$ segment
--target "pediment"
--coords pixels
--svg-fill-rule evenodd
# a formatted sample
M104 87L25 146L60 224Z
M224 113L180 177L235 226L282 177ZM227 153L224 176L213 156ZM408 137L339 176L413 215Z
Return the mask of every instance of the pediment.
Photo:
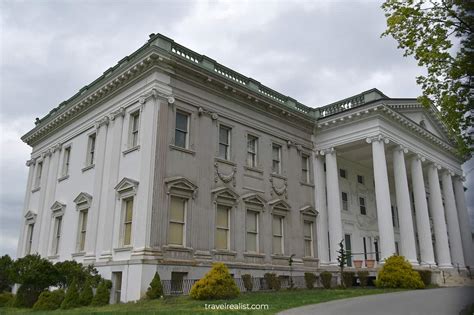
M134 193L137 189L139 184L139 182L129 178L125 177L113 188L119 193L122 193L126 191L134 191Z
M250 193L242 196L242 200L247 204L253 205L256 206L264 207L266 203L266 200L258 194L254 193Z
M314 207L310 205L306 205L300 209L300 213L304 215L312 216L316 217L318 214L318 213L314 208Z
M271 206L272 210L278 210L289 211L291 210L291 206L285 201L282 199L275 199L271 201L268 204Z
M26 216L24 216L27 221L35 221L37 216L37 214L30 210L24 215Z
M167 192L169 193L173 190L183 191L195 194L198 188L193 182L186 178L181 176L177 176L179 177L174 177L165 179L165 183L167 187Z
M55 212L64 211L66 207L66 205L58 201L55 201L51 207L52 212Z
M224 200L235 202L236 201L239 199L239 195L234 191L230 188L226 187L220 187L215 189L214 189L210 192L214 195L214 199L217 200L219 199Z
M92 196L87 193L83 192L82 192L73 200L76 205L85 205L90 206L90 205L92 201Z

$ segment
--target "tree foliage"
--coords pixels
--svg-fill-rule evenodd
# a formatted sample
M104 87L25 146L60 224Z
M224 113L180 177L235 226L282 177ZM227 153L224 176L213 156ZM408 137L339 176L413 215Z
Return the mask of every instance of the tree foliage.
M12 271L13 265L13 260L11 259L9 255L5 255L1 257L0 258L0 293L6 291L10 292L13 284L14 284Z
M37 301L32 308L36 311L49 310L55 310L59 308L64 299L65 295L63 288L58 290L52 291L43 291L40 295Z
M75 279L80 289L88 280L92 287L97 287L101 279L100 275L99 275L97 270L91 265L85 266L73 260L69 260L67 261L59 262L55 264L55 268L56 268L59 274L58 285L62 288L67 288L72 282Z
M456 139L460 153L464 156L472 152L473 140L468 134L461 132L474 124L474 118L464 115L468 110L474 108L473 97L472 97L474 85L474 38L473 33L474 15L470 14L474 8L474 2L462 0L431 0L427 1L415 0L387 0L382 6L387 18L387 29L381 36L392 36L398 43L398 47L404 50L404 56L414 56L419 66L426 67L427 73L416 78L417 82L422 88L423 94L418 100L426 107L435 106L440 110L438 114L447 126L452 137Z
M160 298L163 294L163 290L160 277L158 273L159 272L156 272L152 280L148 289L147 288L146 296L150 299L156 299Z
M387 258L384 263L382 268L378 273L377 278L375 283L377 287L384 288L398 288L421 289L425 287L423 282L419 273L414 270L409 262L402 256L394 255Z
M112 287L112 282L109 280L101 280L98 286L97 291L94 297L93 298L91 305L96 306L101 306L109 304L110 296L110 291Z
M70 285L69 285L65 296L64 299L61 304L61 309L68 309L75 308L80 306L79 293L77 282L76 280L73 280Z
M87 306L91 304L93 297L93 291L90 279L87 279L80 292L79 297L79 302L81 306Z

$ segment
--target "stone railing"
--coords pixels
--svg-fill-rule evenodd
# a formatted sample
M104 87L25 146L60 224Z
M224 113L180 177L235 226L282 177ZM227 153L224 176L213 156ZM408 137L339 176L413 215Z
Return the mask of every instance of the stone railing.
M319 113L319 117L324 117L338 113L346 110L352 108L357 107L364 104L365 102L365 94L361 94L354 96L322 107L315 109L320 112Z
M199 64L201 60L201 56L198 54L182 46L175 43L173 43L171 47L171 52L186 59L187 59L192 62Z
M214 71L222 76L223 76L236 82L243 85L247 85L248 80L249 79L244 76L243 76L232 70L222 66L218 64L215 64Z

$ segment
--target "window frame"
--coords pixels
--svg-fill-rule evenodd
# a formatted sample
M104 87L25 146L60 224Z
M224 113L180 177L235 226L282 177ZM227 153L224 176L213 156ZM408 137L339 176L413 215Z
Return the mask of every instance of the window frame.
M184 149L189 149L190 147L190 127L191 113L185 111L180 109L177 109L174 116L175 116L174 125L174 138L173 145L176 147ZM186 117L186 130L184 130L178 129L177 124L178 115L182 115ZM177 132L181 132L185 134L184 141L185 139L184 147L180 145L178 145L177 140Z
M231 242L230 238L231 230L231 211L233 207L229 205L220 203L216 203L215 227L215 231L216 231L214 239L214 247L216 250L225 251L230 251L231 249ZM222 207L226 209L227 215L227 227L221 226L218 225L218 220L217 220L219 208ZM226 231L226 248L218 248L217 245L217 231L220 230Z
M343 168L339 168L339 177L346 179L347 179L347 170Z
M128 196L121 199L122 208L121 227L120 240L120 244L123 248L128 247L132 247L133 245L133 221L135 209L135 196ZM131 213L131 218L128 222L127 220L127 212L128 208L127 206L129 202L132 202ZM126 226L130 224L130 232L129 241L128 243L124 242L126 241Z
M347 192L341 191L341 206L342 210L347 211L349 211L349 196ZM344 200L344 195L347 198L345 199Z
M245 247L245 251L249 253L259 253L260 251L259 240L260 242L260 231L259 224L260 220L259 215L260 217L260 211L253 210L247 208L246 211L245 232L246 230ZM253 216L254 214L255 216L255 224L256 228L255 231L249 231L247 217L251 212ZM253 251L249 250L249 247L247 241L247 236L249 233L254 235L255 237L255 251Z
M87 150L86 155L86 167L95 165L95 157L96 159L95 153L96 149L97 133L95 132L88 134Z
M128 148L130 149L139 146L140 127L141 125L141 109L137 109L129 113L129 131Z
M277 214L272 214L272 254L275 255L284 255L285 253L285 248L284 239L285 235L284 226L284 222L285 216L284 216ZM274 218L278 218L281 231L281 235L279 235L275 234L274 223ZM280 241L280 253L275 252L274 243L274 239L279 237Z
M44 166L43 160L37 162L36 167L35 176L34 189L40 188L41 184L43 170L43 166Z
M359 196L359 206L360 214L363 215L367 215L367 207L366 198L363 196ZM362 201L364 202L361 202Z
M168 223L167 244L168 246L177 247L186 247L187 243L186 241L186 237L187 233L186 234L187 222L188 210L189 198L177 195L170 195L170 200L168 210L169 208L168 217ZM181 199L184 201L183 218L183 222L175 221L174 222L171 218L171 213L172 209L171 207L173 198ZM182 226L182 244L178 244L172 243L170 241L170 230L171 223L176 224L181 224Z
M53 240L52 249L51 253L54 255L58 255L59 253L59 249L62 231L62 225L63 215L59 215L54 217L54 227Z
M358 173L357 178L357 180L358 184L365 185L365 177L363 175L359 175Z
M314 221L312 220L303 220L303 230L304 250L304 257L314 257ZM309 224L310 232L311 235L309 236L309 240L306 234L305 236L305 224ZM310 243L310 255L307 255L306 250L306 242L309 241Z
M231 147L232 143L231 141L232 127L229 126L224 124L219 124L218 129L218 150L217 155L220 159L227 160L227 161L231 160ZM227 133L227 143L222 143L221 140L221 130L225 130ZM220 151L221 146L224 146L225 148L224 156L221 156L221 149Z
M31 253L33 242L34 231L35 225L36 222L32 221L33 222L27 222L27 226L25 248L25 255L27 255L31 254Z
M246 163L247 167L253 168L257 168L258 166L258 147L259 137L252 134L247 134L247 152ZM251 140L254 144L253 152L249 150L249 143ZM250 154L250 158L249 160L249 156Z
M310 157L308 154L302 153L301 156L301 181L304 183L309 184L310 182ZM304 159L306 159L306 163L304 163Z
M283 146L277 143L273 142L272 143L272 149L271 154L272 162L271 166L272 170L272 174L282 175L282 152ZM279 159L275 159L274 154L274 149L277 148L278 150L278 154L277 158ZM275 162L277 162L278 168L275 172Z
M63 153L62 166L61 173L61 177L65 177L69 175L70 169L70 163L72 147L73 146L69 145L64 148Z

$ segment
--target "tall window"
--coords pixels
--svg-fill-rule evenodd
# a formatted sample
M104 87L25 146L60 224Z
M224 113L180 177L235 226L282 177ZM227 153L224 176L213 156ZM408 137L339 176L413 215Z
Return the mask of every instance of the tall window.
M64 149L63 161L62 170L62 176L65 176L69 174L70 157L71 151L71 147L68 147Z
M258 212L252 211L247 211L246 230L246 248L247 252L257 252L259 251L258 242L258 216L259 216Z
M79 231L78 251L80 252L84 251L85 247L85 243L87 230L88 210L89 209L85 209L80 211Z
M35 182L35 188L39 187L41 183L42 172L43 168L43 162L38 162L37 166Z
M309 175L309 157L306 155L302 155L302 160L301 158L302 166L302 171L301 176L302 176L301 180L305 183L309 183L310 178Z
M342 178L347 178L347 174L346 170L341 168L339 171L341 179Z
M168 244L175 245L185 246L185 228L186 224L185 222L186 214L186 210L187 200L183 198L172 196L170 203L170 218L168 236Z
M62 228L62 216L57 216L56 218L55 216L54 232L53 241L52 254L54 255L58 254L60 241Z
M124 200L124 205L125 209L124 209L123 230L123 245L126 246L131 245L132 229L133 209L133 205L134 201L133 198L129 198Z
M25 253L26 255L31 254L32 243L33 239L34 225L34 223L30 223L29 225L28 223L27 232L26 244Z
M121 298L122 280L122 272L112 272L113 288L114 288L113 293L113 303L120 303Z
M304 221L303 234L304 232L304 255L307 257L313 257L313 222L309 221Z
M363 197L359 197L360 214L362 215L366 215L366 205L365 198Z
M132 148L137 146L138 144L139 129L140 115L140 111L138 110L130 114L130 128L129 143L129 147Z
M250 135L248 135L247 144L247 166L249 167L253 167L253 168L257 167L257 156L258 142L258 138L254 136Z
M278 174L282 173L281 172L281 151L282 147L281 146L276 144L272 144L272 172Z
M230 156L230 139L231 129L225 126L221 125L219 127L219 157L226 160L229 160Z
M88 139L88 143L87 162L87 166L93 165L95 162L95 150L96 138L96 134L94 133L95 134L91 134Z
M216 230L215 245L216 249L221 249L226 250L230 249L229 242L230 244L230 207L223 206L218 204L217 208L216 225Z
M359 184L364 184L364 176L360 175L357 175L357 180Z
M346 258L346 263L348 267L352 267L352 263L351 244L351 235L349 234L345 234L345 240Z
M346 192L343 192L341 193L342 197L342 209L344 210L348 210L348 196Z
M184 148L188 148L189 142L189 115L178 111L176 113L175 142L176 146Z
M281 216L274 215L272 220L272 226L273 240L272 245L273 253L276 254L283 254L284 250L284 246L283 239L284 237L283 232L283 219L285 219Z

